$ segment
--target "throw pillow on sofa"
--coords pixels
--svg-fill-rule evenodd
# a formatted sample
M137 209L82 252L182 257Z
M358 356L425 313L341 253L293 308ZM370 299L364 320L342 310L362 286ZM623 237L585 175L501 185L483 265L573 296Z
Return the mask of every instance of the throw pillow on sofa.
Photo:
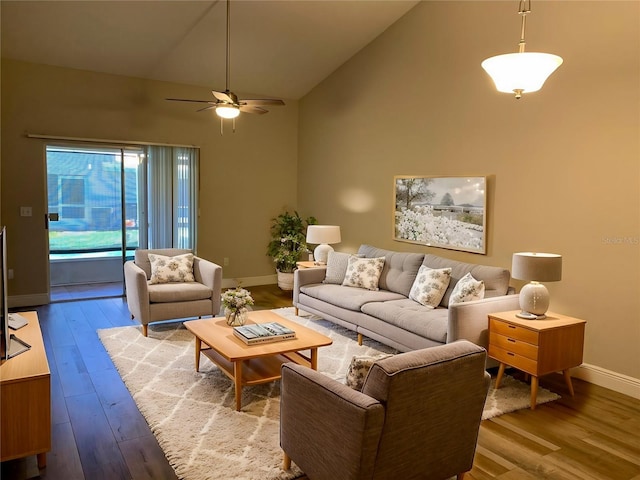
M432 269L422 265L419 270L410 292L409 298L425 306L433 308L437 307L441 301L449 285L451 276L452 268Z
M363 385L368 373L374 362L392 356L392 354L382 354L375 356L353 356L346 374L345 385L356 390L361 391Z
M150 253L148 255L151 266L151 273L150 284L188 282L194 282L195 280L193 273L194 254L189 253L172 257Z
M352 254L334 251L330 251L328 255L325 278L322 283L331 284L336 284L341 285L344 280L348 265L349 258ZM358 254L357 257L361 257L363 256Z
M385 257L373 258L360 258L351 254L348 260L348 267L342 285L354 287L363 288L370 290L378 290L379 279L384 265Z
M480 300L484 298L485 288L484 282L476 280L469 272L463 277L461 278L455 286L452 292L449 300L449 304L462 303L476 300Z

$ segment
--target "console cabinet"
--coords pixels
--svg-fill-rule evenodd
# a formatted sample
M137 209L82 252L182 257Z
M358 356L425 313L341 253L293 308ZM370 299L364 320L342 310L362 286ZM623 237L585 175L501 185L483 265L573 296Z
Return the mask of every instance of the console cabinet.
M1 461L9 460L37 454L38 468L46 467L46 454L51 448L51 411L50 372L38 318L36 312L19 312L29 321L27 325L12 333L31 346L29 350L5 361L0 366L0 453Z

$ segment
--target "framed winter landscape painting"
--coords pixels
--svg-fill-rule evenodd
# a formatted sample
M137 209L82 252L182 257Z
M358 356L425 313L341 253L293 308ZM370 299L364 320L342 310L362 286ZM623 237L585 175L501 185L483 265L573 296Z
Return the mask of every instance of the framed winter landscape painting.
M486 177L468 177L394 176L394 198L395 202L394 221L394 240L456 250L486 254Z

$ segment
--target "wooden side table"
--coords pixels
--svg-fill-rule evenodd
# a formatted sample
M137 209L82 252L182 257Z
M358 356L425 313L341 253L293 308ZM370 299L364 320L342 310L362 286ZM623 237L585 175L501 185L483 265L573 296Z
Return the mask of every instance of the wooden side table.
M318 264L313 261L298 261L295 265L299 268L326 268L326 264Z
M511 366L531 375L531 409L535 410L539 377L545 374L562 371L571 396L574 396L569 369L582 364L585 325L587 321L547 311L546 320L528 320L515 317L519 310L489 314L489 344L488 355L500 363L495 388L499 388L506 365Z
M28 324L13 333L31 346L31 349L3 362L0 367L0 460L4 461L37 454L38 468L46 467L46 452L51 451L51 409L50 372L38 319L36 312L19 312L28 320Z

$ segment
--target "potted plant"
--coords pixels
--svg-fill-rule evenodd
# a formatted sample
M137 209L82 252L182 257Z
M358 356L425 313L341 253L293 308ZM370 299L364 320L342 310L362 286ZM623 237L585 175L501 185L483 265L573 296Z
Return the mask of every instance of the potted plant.
M296 268L296 264L300 259L301 254L310 252L306 242L306 229L308 225L316 224L317 220L313 217L309 217L305 219L301 218L297 211L291 214L287 211L272 219L271 232L271 240L268 245L267 255L273 258L278 274L278 286L284 290L293 290L293 273Z

